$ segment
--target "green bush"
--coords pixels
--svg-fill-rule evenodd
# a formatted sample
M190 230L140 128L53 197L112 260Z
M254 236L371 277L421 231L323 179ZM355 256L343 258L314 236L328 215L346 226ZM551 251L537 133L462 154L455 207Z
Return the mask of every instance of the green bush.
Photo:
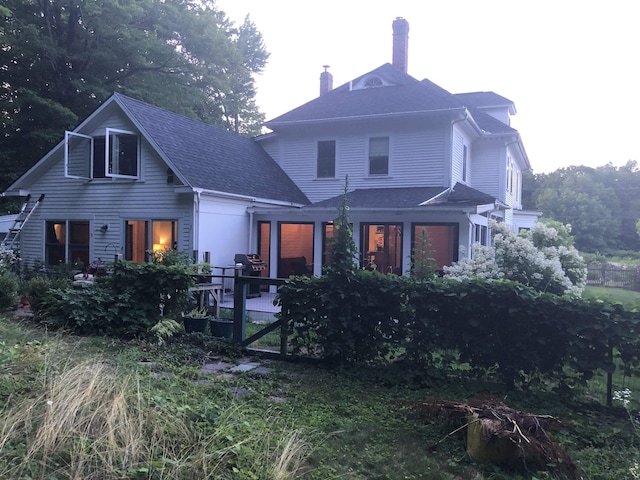
M327 276L319 278L292 277L280 289L281 316L288 324L293 346L299 351L317 354L330 361L359 362L386 359L394 352L404 352L408 360L424 364L433 363L435 354L442 363L442 351L457 352L447 360L467 363L478 372L495 372L507 385L524 384L546 378L562 385L569 381L586 381L599 370L611 373L616 367L616 356L628 371L640 365L640 313L624 311L623 306L540 292L513 281L453 280L414 281L410 278L360 271L342 281Z
M17 302L18 283L15 275L8 270L0 273L0 310L5 310L13 308Z
M130 338L149 334L152 327L157 324L161 317L178 318L190 299L188 289L194 284L187 268L179 265L137 264L126 262L119 262L113 266L113 273L104 277L98 277L94 285L84 285L48 290L50 295L38 307L39 316L52 326L68 328L77 333L107 335L125 338Z
M44 313L54 298L52 290L57 289L64 289L71 286L71 280L63 278L51 278L44 276L33 276L21 283L19 289L21 295L28 298L30 302L32 311L36 319L40 320L44 318Z

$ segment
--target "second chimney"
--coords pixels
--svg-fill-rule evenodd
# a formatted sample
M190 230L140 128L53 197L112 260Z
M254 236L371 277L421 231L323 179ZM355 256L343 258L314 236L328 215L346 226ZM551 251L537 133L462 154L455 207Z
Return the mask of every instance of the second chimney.
M408 41L409 25L406 19L398 16L393 22L392 26L393 30L393 49L392 64L404 73L407 73L408 61Z
M328 71L329 65L323 65L324 70L320 76L320 96L324 95L333 89L333 79L332 74Z

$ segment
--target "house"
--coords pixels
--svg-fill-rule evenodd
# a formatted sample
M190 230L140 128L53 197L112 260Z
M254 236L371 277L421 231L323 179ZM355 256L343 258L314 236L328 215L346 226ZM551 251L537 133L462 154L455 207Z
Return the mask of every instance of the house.
M320 97L265 123L270 132L250 140L116 93L11 186L5 194L36 197L43 193L47 196L22 229L20 244L22 256L27 261L39 259L49 264L112 258L115 253L135 262L147 261L154 251L173 247L220 267L233 264L236 253L257 253L268 265L265 275L284 277L293 274L320 274L327 259L325 253L348 177L347 204L363 266L387 273L407 273L414 245L427 233L432 252L440 268L469 253L472 242L489 243L489 219L500 219L516 228L521 208L522 172L531 168L518 132L510 126L510 117L516 113L513 102L492 92L450 93L426 79L418 80L407 74L408 22L400 17L393 22L393 60L335 89L331 73L325 68L320 77Z

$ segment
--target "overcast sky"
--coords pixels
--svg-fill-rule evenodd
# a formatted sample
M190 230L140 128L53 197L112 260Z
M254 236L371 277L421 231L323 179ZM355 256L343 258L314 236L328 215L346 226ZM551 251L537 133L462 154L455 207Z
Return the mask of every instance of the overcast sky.
M216 0L217 6L238 24L248 14L263 35L270 58L263 74L257 77L257 102L269 120L317 97L322 66L329 65L336 87L392 60L392 21L399 16L410 22L408 73L418 79L427 78L452 93L493 91L513 101L517 110L511 125L520 132L535 174L573 165L601 166L610 163L618 167L630 160L640 161L640 39L638 34L640 5L634 0L591 1L587 0L221 0Z

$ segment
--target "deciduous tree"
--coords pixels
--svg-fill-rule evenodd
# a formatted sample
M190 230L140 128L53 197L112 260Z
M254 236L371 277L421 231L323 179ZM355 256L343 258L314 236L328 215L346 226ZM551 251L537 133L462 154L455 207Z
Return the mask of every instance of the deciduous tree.
M2 75L0 86L0 134L2 138L0 189L4 188L62 138L63 130L73 128L114 92L120 92L173 111L247 135L258 134L263 117L255 103L254 75L262 72L268 57L261 35L248 17L240 27L233 24L212 0L129 0L107 1L83 0L6 0L0 12L0 68Z

